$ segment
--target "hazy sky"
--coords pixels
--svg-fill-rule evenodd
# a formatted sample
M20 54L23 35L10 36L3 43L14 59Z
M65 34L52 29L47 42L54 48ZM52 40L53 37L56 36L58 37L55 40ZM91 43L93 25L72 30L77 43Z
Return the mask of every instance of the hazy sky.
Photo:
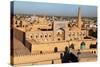
M80 5L74 5L66 4L62 4L48 3L33 2L19 1L14 1L14 13L17 14L15 13L20 14L26 14L41 15L48 15L52 16L50 15L55 16L77 16L78 7L80 6L81 8L81 10L82 16L88 16L92 17L90 16L95 17L97 16L97 7L95 6Z

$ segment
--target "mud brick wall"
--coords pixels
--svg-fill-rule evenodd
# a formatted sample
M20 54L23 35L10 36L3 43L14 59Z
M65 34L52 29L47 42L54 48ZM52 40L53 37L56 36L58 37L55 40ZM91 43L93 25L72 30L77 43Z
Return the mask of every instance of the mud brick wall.
M25 32L22 31L14 28L13 31L13 37L17 38L19 40L24 44L25 44Z

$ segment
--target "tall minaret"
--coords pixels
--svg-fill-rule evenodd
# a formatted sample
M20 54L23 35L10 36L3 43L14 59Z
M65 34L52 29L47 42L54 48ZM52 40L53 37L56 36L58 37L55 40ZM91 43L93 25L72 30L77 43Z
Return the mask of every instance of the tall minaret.
M81 29L82 24L81 17L81 10L79 6L78 9L78 20L77 24L80 29Z

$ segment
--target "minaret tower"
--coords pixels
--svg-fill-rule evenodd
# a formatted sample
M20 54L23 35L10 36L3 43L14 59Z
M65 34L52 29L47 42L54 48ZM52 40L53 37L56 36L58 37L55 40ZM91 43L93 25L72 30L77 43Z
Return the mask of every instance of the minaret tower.
M79 6L78 8L78 23L77 21L78 28L82 29L81 28L82 24L81 17L81 10Z

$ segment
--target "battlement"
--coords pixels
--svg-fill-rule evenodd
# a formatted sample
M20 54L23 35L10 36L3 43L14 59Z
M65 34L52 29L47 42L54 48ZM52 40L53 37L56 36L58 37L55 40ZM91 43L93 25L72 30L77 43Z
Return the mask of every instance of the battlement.
M41 64L45 63L49 64L54 63L61 63L61 53L63 57L64 53L65 52L59 52L55 53L51 52L52 53L48 53L36 54L24 55L14 56L13 59L14 59L13 63L16 64L25 64L25 63L29 64L27 63L32 64L37 64L40 63L38 64L42 63ZM92 61L91 58L95 59L93 60L96 61L96 59L94 57L97 55L95 54L90 53L89 55L84 55L83 57L84 52L87 53L96 51L97 54L97 50L95 49L87 49L85 50L81 50L82 55L79 56L82 58L78 61L83 61L81 62L86 61ZM89 58L86 58L86 56L89 56ZM76 54L76 56L77 56L77 55ZM85 58L87 59L84 59Z
M14 56L13 59L14 59L13 64L18 64L31 63L42 61L48 60L59 59L60 57L60 53L53 53L47 54L43 53L45 54L33 55L26 55Z

